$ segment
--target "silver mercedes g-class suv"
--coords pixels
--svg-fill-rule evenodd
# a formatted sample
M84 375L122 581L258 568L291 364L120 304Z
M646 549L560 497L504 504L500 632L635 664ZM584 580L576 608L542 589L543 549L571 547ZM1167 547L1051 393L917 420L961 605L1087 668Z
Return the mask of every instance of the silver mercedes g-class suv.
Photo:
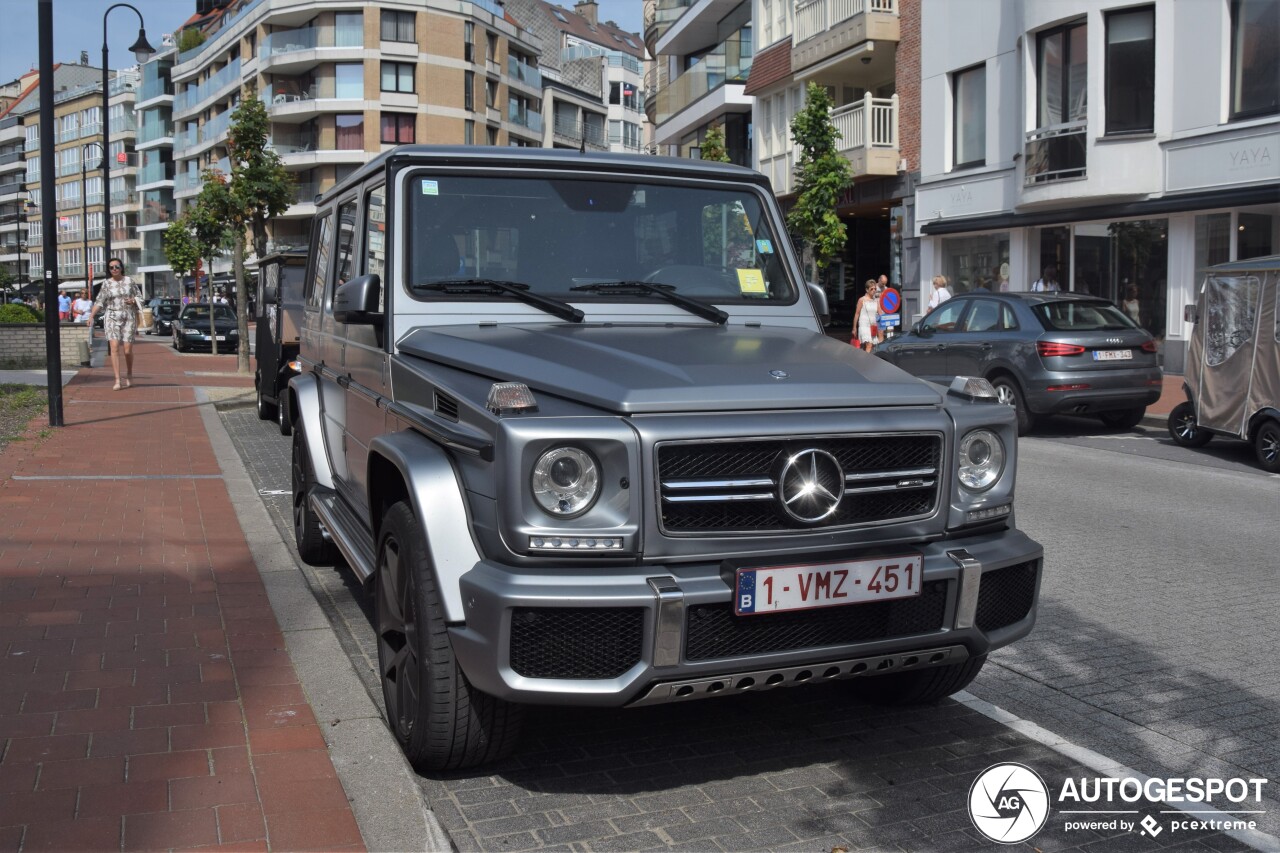
M457 768L495 759L514 746L523 704L641 706L853 678L873 697L896 702L933 701L967 686L992 650L1028 634L1034 621L1044 552L1014 525L1016 438L1013 413L983 380L960 377L948 388L921 381L822 332L825 297L806 281L767 179L747 169L690 160L514 148L408 146L386 151L318 201L305 288L299 374L290 382L294 523L301 558L330 565L341 557L374 592L380 672L389 723L410 759L421 768Z

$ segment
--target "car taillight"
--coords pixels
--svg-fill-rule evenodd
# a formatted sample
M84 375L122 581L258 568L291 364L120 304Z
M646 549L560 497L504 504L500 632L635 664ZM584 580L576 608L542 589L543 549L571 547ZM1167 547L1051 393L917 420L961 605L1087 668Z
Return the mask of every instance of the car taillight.
M1157 353L1157 346L1154 340L1148 340L1141 345L1142 351L1148 353Z
M1081 354L1085 352L1084 346L1052 342L1041 341L1037 343L1037 352L1042 357L1068 356Z

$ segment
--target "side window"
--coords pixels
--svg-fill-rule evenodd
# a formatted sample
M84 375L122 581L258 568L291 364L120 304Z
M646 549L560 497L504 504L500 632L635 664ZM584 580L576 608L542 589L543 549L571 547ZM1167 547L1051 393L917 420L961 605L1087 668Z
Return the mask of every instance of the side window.
M1003 330L1014 330L1019 328L1012 308L1007 305L1001 305L1001 323L1000 328Z
M380 186L367 193L365 208L363 259L362 269L368 274L377 274L382 281L379 310L385 312L385 295L388 284L386 277L386 247L385 186Z
M279 293L279 279L280 263L269 263L260 268L258 293L256 299L259 308L265 308L268 304L276 301Z
M340 206L338 213L338 238L336 276L336 282L335 287L344 283L354 276L353 267L356 233L357 199L351 199Z
M1001 305L990 301L982 300L974 302L974 307L965 320L964 331L971 332L986 332L1000 329Z
M332 215L322 218L318 218L313 228L313 237L312 242L314 262L313 273L308 282L304 300L307 310L320 310L324 304L325 285L329 268L332 242Z
M965 310L968 306L968 301L952 299L945 302L937 308L926 319L925 324L938 332L947 332L956 331L959 327L959 322Z

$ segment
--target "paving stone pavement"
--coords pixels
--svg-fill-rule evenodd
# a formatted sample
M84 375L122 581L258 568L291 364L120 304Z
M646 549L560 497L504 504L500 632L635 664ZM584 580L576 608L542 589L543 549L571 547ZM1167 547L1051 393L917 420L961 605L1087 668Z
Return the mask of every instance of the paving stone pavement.
M1086 766L980 713L977 705L951 701L923 709L888 710L860 701L855 684L840 683L668 706L625 710L531 708L521 749L507 762L466 772L419 777L430 806L460 851L555 850L829 851L841 847L851 850L945 851L996 848L977 832L965 806L970 788L983 768L1011 760L1038 770L1052 792L1060 789L1065 779L1097 776ZM247 407L222 411L223 420L284 540L292 542L288 441ZM369 601L347 570L308 567L307 579L371 696L380 701ZM1251 849L1222 833L1163 833L1153 838L1133 832L1066 829L1069 816L1055 815L1023 849L1046 851L1070 850ZM1017 697L1017 681L999 666L989 666L978 682ZM1124 818L1160 817L1163 806L1141 799Z

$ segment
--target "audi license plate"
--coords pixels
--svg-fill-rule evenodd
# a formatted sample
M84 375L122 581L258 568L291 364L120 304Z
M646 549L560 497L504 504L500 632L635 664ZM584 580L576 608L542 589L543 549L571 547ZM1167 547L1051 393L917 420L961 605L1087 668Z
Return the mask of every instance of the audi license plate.
M1120 350L1097 350L1093 351L1093 356L1094 360L1102 361L1107 360L1130 360L1134 357L1131 349L1122 349Z
M742 616L836 606L917 596L922 591L922 554L909 554L824 564L742 569L736 571L735 613Z

